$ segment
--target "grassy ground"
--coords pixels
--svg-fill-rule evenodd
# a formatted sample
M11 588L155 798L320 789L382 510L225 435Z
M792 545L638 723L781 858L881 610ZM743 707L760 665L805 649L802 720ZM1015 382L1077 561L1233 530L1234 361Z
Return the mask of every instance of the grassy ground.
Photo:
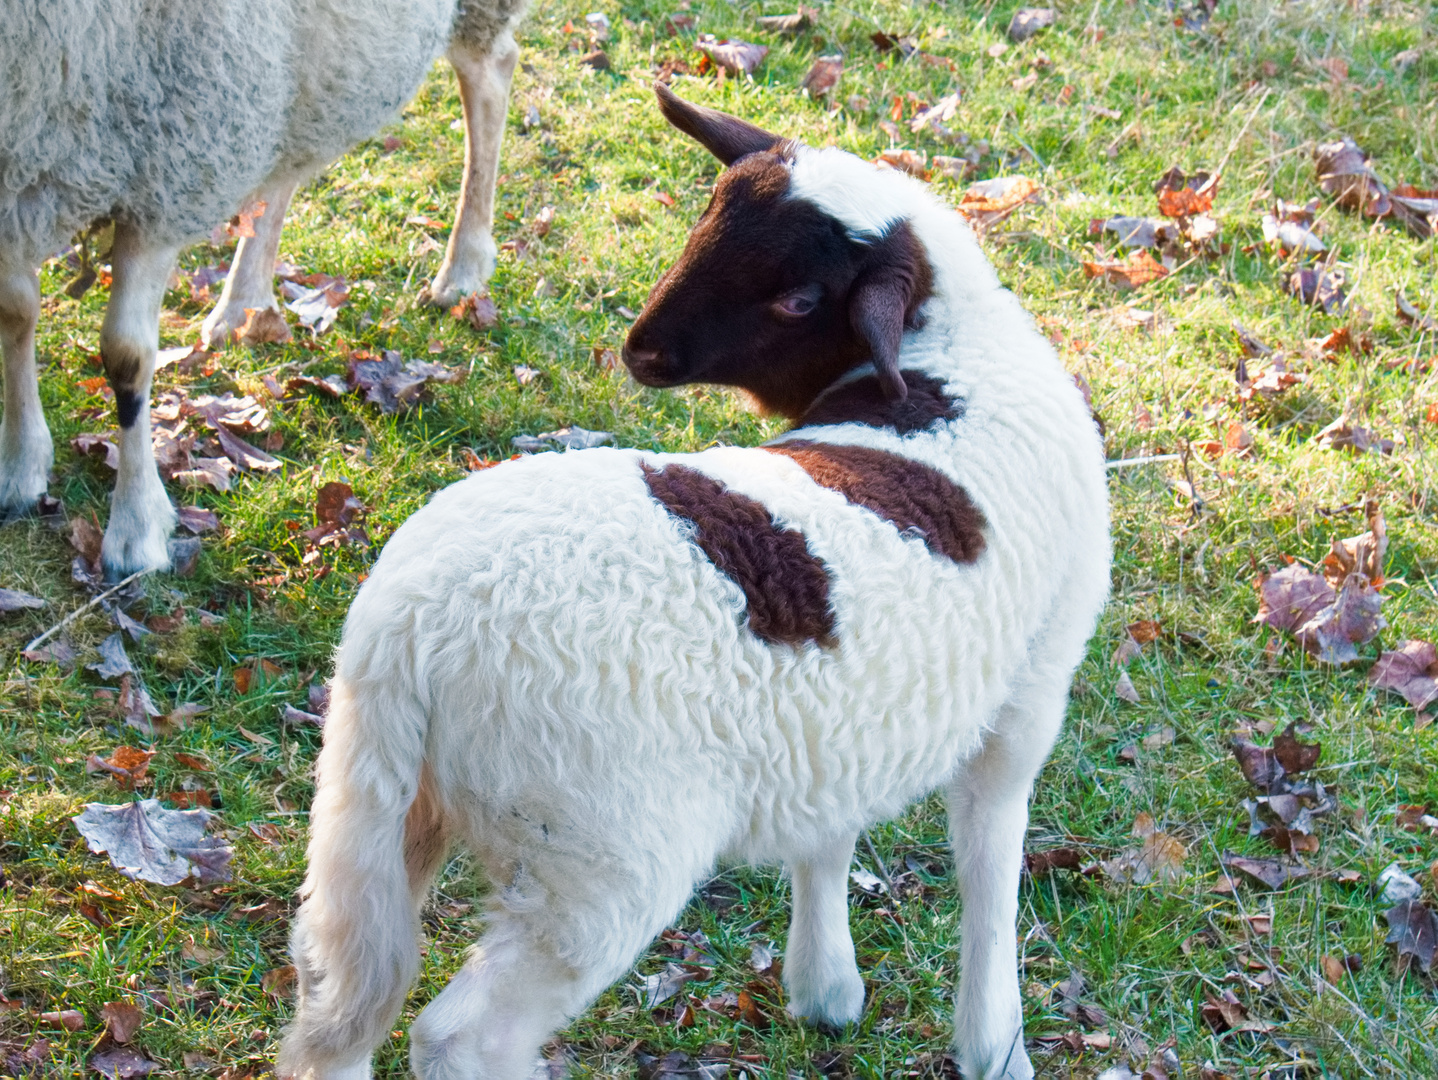
M274 403L283 472L243 476L230 494L174 492L221 515L193 578L147 578L136 617L186 608L185 624L130 651L157 701L210 706L184 731L156 740L147 795L198 785L221 796L220 826L236 846L233 883L195 890L130 883L88 852L67 819L87 803L126 800L114 780L85 773L87 755L148 742L122 724L85 661L113 627L98 613L74 625L80 667L7 660L0 717L0 990L22 1006L0 1012L0 1039L11 1054L43 1034L54 1072L81 1075L109 1001L142 1001L147 1017L135 1043L168 1074L259 1075L290 1006L261 979L285 963L286 918L299 882L316 731L281 727L279 706L302 703L313 672L323 678L346 605L386 536L439 486L464 476L468 455L507 457L510 437L571 424L614 432L619 444L679 450L758 441L776 429L718 390L649 391L595 364L595 348L612 348L705 202L717 166L657 120L648 74L667 58L696 62L695 32L742 36L772 46L753 80L677 78L678 91L786 133L872 156L892 145L954 155L964 148L880 129L895 96L964 94L951 128L988 143L976 176L1028 174L1044 192L987 237L993 260L1093 390L1114 458L1218 439L1239 419L1255 437L1247 456L1193 457L1201 514L1177 490L1173 462L1111 474L1116 557L1112 602L1083 669L1065 734L1035 793L1030 850L1075 843L1098 858L1132 844L1133 820L1144 811L1188 848L1181 879L1143 886L1063 872L1023 882L1019 935L1030 1037L1077 1031L1053 989L1076 972L1106 1015L1083 1053L1033 1044L1041 1075L1087 1077L1171 1043L1188 1077L1206 1063L1235 1076L1419 1077L1438 1073L1438 1000L1431 975L1396 969L1372 882L1396 859L1435 897L1438 838L1397 827L1401 805L1438 806L1438 724L1420 730L1412 709L1369 688L1364 674L1380 648L1438 627L1438 547L1432 338L1395 318L1393 289L1434 314L1435 244L1336 210L1326 199L1319 218L1354 299L1348 316L1324 315L1280 290L1282 260L1262 245L1259 218L1274 197L1301 201L1318 194L1310 153L1316 141L1351 134L1387 180L1438 188L1438 14L1422 3L1221 3L1207 26L1191 30L1162 2L1060 4L1057 26L996 56L1014 5L820 4L819 29L788 40L757 29L755 17L788 8L713 0L670 7L594 0L613 22L608 73L581 69L583 8L541 0L524 28L506 144L499 239L526 239L542 206L557 208L552 232L502 260L492 286L502 322L485 334L410 299L437 267L444 228L409 221L450 217L463 159L457 94L442 64L389 135L362 146L298 197L281 252L292 262L358 283L335 328L316 343L228 348L211 375L162 371L157 386L264 394L262 376L342 371L348 350L385 348L470 369L470 380L396 420L351 400ZM753 1075L926 1075L943 1068L957 921L939 804L930 801L871 835L902 900L853 895L853 930L871 995L863 1023L834 1038L788 1021L773 987L754 986L758 1012L650 1010L618 986L561 1035L574 1073L632 1075L641 1054L707 1053ZM1255 569L1322 557L1332 536L1359 533L1363 498L1378 499L1391 529L1384 633L1351 668L1323 668L1253 623ZM1223 850L1274 856L1237 804L1250 792L1226 747L1236 729L1307 722L1325 750L1315 775L1338 793L1309 866L1358 872L1355 883L1320 874L1279 891L1214 892ZM1171 165L1224 171L1215 211L1227 249L1127 296L1084 276L1091 218L1154 212L1152 181ZM109 471L69 450L70 437L111 425L111 405L81 384L100 373L94 355L106 290L65 298L65 266L44 270L43 394L59 450L52 489L73 513L105 515ZM749 965L753 944L784 945L787 884L775 871L728 871L675 925L708 935L713 979L685 987L695 1002L764 981ZM6 655L83 601L64 535L33 521L0 533L0 585L46 597L46 609L0 617ZM457 858L428 911L428 961L406 1018L444 983L476 931L465 912L480 886ZM373 549L329 548L308 561L295 527L310 527L317 488L344 479L368 506ZM1269 401L1237 399L1235 319L1284 352L1309 381ZM1313 440L1343 410L1399 444L1392 456L1347 456ZM1159 618L1168 632L1128 668L1141 701L1120 701L1110 655L1131 621ZM867 97L832 111L795 89L816 54L846 55L838 98ZM1227 989L1272 1031L1213 1033L1200 1008ZM180 288L167 296L163 344L192 341L205 309ZM1327 358L1308 342L1348 323L1372 336L1372 353ZM875 51L874 30L912 35L937 62ZM1319 958L1352 954L1362 967L1328 987ZM84 1014L82 1031L49 1030L35 1015L67 1008ZM405 1022L378 1059L386 1076L403 1072ZM241 692L233 674L259 658L279 669ZM1176 738L1127 760L1123 747L1170 726ZM183 256L188 272L229 256L202 244ZM657 941L636 972L657 973L676 947ZM668 37L664 21L683 8L698 25ZM934 187L955 200L964 185L941 177ZM541 373L522 388L515 365Z

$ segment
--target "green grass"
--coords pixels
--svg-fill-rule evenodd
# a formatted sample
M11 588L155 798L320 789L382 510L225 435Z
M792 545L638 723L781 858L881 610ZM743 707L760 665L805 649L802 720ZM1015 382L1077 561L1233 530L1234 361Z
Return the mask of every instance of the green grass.
M1272 199L1317 196L1311 147L1344 132L1369 151L1385 180L1438 188L1438 9L1426 4L1222 3L1204 31L1180 29L1162 2L1060 4L1058 26L991 58L1016 5L822 4L819 29L790 40L759 32L753 18L791 8L711 1L688 4L699 30L765 42L772 50L753 80L676 79L678 91L784 133L873 156L890 144L879 126L896 94L932 101L958 86L964 99L951 127L990 144L978 177L1024 172L1045 194L988 235L991 258L1092 388L1113 457L1169 451L1244 419L1256 438L1249 457L1194 458L1191 470L1208 509L1195 517L1168 463L1110 474L1116 557L1112 601L1080 675L1067 729L1035 792L1030 848L1082 841L1097 855L1126 846L1135 815L1145 811L1190 848L1182 882L1138 887L1065 873L1023 882L1019 934L1029 1036L1075 1030L1044 993L1077 970L1110 1018L1111 1051L1033 1053L1042 1076L1085 1077L1172 1040L1189 1077L1205 1062L1236 1076L1424 1077L1438 1070L1438 1001L1431 976L1396 972L1372 881L1395 858L1438 900L1438 839L1396 828L1400 804L1438 805L1438 724L1417 731L1411 708L1369 689L1364 673L1379 649L1438 628L1437 428L1424 413L1438 398L1438 375L1395 368L1402 359L1433 360L1433 340L1395 318L1393 289L1435 313L1435 245L1324 205L1320 219L1354 299L1349 316L1326 316L1280 291L1281 260L1262 246L1258 219ZM196 774L223 797L219 823L236 845L235 881L210 892L129 883L88 852L67 820L87 802L125 799L113 781L85 774L86 755L143 741L119 722L92 672L7 660L0 721L0 986L25 1008L0 1013L0 1041L27 1044L42 1010L80 1009L85 1031L49 1031L55 1072L81 1075L108 1000L148 1000L138 1045L174 1076L198 1053L235 1079L263 1069L290 1004L263 991L262 975L286 962L284 920L251 922L236 913L271 898L288 911L300 881L315 732L281 728L278 706L302 703L311 672L325 673L347 603L385 538L437 488L464 475L466 452L507 457L510 437L573 423L614 432L621 445L683 450L760 440L778 429L722 390L649 391L594 365L593 348L612 348L705 203L718 166L658 120L647 73L667 57L694 61L693 32L664 37L666 7L594 1L589 7L540 2L525 26L506 139L498 239L520 238L542 206L557 207L556 227L521 260L506 254L491 285L503 321L486 335L411 299L437 267L444 230L405 224L411 215L450 218L462 165L458 94L442 64L392 130L401 148L365 143L299 195L281 249L288 260L359 282L335 329L316 343L227 349L209 378L162 371L157 385L262 393L261 376L342 371L349 348L386 348L471 369L470 379L402 418L385 418L356 402L288 401L272 409L285 471L241 478L229 495L174 493L221 514L193 578L150 577L134 615L189 608L190 625L130 650L161 705L193 700L212 707L186 731L157 741L148 792L166 794ZM632 1075L636 1051L746 1054L751 1075L926 1075L947 1048L957 917L939 803L930 801L871 834L876 851L896 873L913 855L936 879L896 905L901 923L855 894L853 930L871 996L863 1022L834 1038L792 1024L777 1006L761 1029L708 1011L684 1029L617 986L561 1035L579 1075ZM1357 885L1319 876L1277 892L1214 893L1222 850L1268 855L1237 803L1250 793L1226 747L1239 724L1310 722L1325 751L1316 775L1338 793L1312 866L1359 871ZM1322 557L1332 536L1360 533L1363 497L1379 499L1391 530L1384 632L1352 669L1324 669L1253 624L1255 569ZM1216 212L1228 250L1127 296L1083 276L1091 218L1155 211L1151 184L1168 166L1211 169L1224 165ZM70 437L112 425L110 406L78 384L100 373L94 356L106 290L66 299L64 266L43 271L42 392L58 448L53 494L104 519L110 474L69 450ZM707 933L718 961L697 999L746 986L751 944L785 939L787 885L773 869L725 873L732 907L695 901L675 925ZM64 536L32 521L0 532L0 585L46 596L49 607L0 620L6 656L81 602ZM398 1028L445 982L477 930L459 907L483 887L457 858L429 909L426 971ZM374 549L331 549L309 565L291 522L312 525L315 491L342 478L368 506ZM1284 351L1309 382L1268 403L1236 398L1234 320ZM1171 633L1131 666L1141 703L1117 700L1109 657L1129 621L1160 618ZM1355 457L1317 447L1312 436L1345 408L1400 446L1392 456ZM813 57L846 54L838 101L862 94L871 109L830 111L795 90ZM610 14L612 72L582 71L583 42L560 29L595 6ZM1231 988L1273 1034L1212 1034L1199 1007ZM1349 321L1373 335L1373 354L1328 360L1306 343ZM956 69L878 54L867 38L877 29L910 34ZM205 310L177 290L167 297L162 343L192 341ZM282 677L239 695L232 673L253 656L278 664ZM87 881L120 895L101 930L79 912ZM1363 959L1342 988L1320 991L1323 954ZM1177 739L1126 764L1118 751L1136 737L1170 725ZM1272 947L1275 979L1260 986L1240 953ZM93 647L113 628L96 614L72 628L76 646ZM1154 313L1154 330L1125 329L1113 316L1126 303ZM380 1051L381 1072L402 1074L404 1035ZM182 257L189 270L230 256L202 244ZM1251 941L1244 915L1271 914L1272 931ZM956 153L903 127L903 147ZM1346 59L1350 77L1335 85L1319 60ZM671 950L660 941L637 965L653 973ZM214 771L194 774L175 753L202 754ZM519 363L542 372L522 389L511 371ZM933 187L955 201L963 184L941 178ZM195 621L201 607L225 616L213 629ZM266 821L279 828L273 844L248 828Z

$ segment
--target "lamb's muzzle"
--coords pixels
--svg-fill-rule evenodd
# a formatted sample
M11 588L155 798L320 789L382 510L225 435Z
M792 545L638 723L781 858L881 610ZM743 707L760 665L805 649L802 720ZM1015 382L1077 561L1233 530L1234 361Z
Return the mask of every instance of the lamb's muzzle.
M663 277L631 332L625 357L642 382L726 382L800 425L763 448L720 447L687 456L604 449L536 456L487 470L442 492L394 535L356 599L343 633L313 808L309 874L293 937L301 993L278 1063L282 1076L357 1079L397 1015L419 961L417 913L451 838L471 847L495 884L482 946L413 1025L414 1066L420 1077L524 1078L545 1038L624 972L720 858L787 864L794 891L783 973L793 1014L837 1026L862 1016L864 991L847 925L847 877L858 832L938 787L947 790L962 915L961 978L955 1000L955 1053L969 1080L1024 1080L1034 1075L1025 1051L1014 945L1028 791L1061 727L1070 681L1108 590L1109 543L1102 448L1080 394L1022 308L997 280L964 224L917 182L834 149L814 150L660 94L666 116L730 164L677 264Z

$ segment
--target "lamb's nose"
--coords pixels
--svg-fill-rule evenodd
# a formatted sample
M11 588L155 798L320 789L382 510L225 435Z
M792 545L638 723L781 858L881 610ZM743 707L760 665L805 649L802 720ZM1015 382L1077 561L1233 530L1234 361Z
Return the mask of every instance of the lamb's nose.
M638 348L625 344L622 350L623 359L625 364L632 367L636 364L643 365L651 365L661 357L659 349L643 348Z

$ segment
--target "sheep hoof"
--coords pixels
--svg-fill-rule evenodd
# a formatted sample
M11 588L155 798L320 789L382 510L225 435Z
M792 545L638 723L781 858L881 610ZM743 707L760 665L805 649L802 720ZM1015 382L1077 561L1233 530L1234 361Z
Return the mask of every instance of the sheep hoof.
M102 562L107 580L117 581L139 571L161 571L169 569L171 564L168 541L177 519L176 513L156 478L154 489L143 497L127 501L115 500L102 545Z

